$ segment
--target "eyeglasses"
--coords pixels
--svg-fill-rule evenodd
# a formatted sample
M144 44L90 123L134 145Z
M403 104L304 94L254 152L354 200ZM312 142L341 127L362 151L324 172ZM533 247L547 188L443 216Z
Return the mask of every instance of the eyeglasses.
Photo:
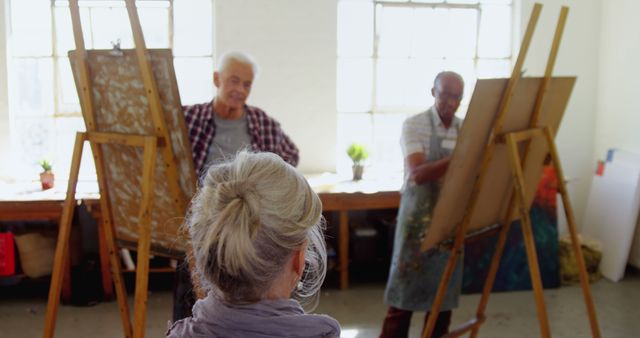
M437 97L440 99L447 101L449 100L460 101L462 100L463 96L462 94L456 94L447 92L443 92L439 90L435 90L437 91Z

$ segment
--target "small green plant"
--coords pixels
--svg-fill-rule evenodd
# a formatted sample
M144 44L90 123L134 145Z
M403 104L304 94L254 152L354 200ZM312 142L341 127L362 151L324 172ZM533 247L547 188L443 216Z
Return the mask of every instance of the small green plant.
M42 167L43 171L44 172L48 172L52 170L52 164L47 160L42 160L38 162L41 167Z
M357 143L353 143L348 147L347 152L348 156L353 160L354 165L362 165L362 162L366 160L368 158L369 154L365 146L361 144Z

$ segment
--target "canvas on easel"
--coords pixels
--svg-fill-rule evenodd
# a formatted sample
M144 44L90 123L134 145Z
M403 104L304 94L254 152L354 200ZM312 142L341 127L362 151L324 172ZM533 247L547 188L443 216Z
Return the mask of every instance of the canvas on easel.
M521 78L522 66L543 5L535 4L511 78L507 79L479 80L472 98L467 116L459 137L429 226L426 231L422 245L423 252L430 249L442 250L446 247L441 244L455 237L453 244L446 248L451 253L440 282L423 335L426 338L433 332L440 308L457 260L461 254L466 236L498 224L499 235L494 254L475 317L463 325L451 331L448 337L456 337L470 331L472 337L476 337L480 326L486 321L485 311L511 223L517 219L521 220L523 234L539 323L541 336L550 338L550 332L529 212L538 182L541 176L545 157L550 155L559 181L559 191L562 196L574 250L580 272L581 285L593 336L600 337L599 330L585 266L578 239L574 218L565 184L562 179L563 174L554 139L576 78L551 78L569 8L562 8L543 78Z
M173 57L170 49L148 50L151 66L160 96L160 100L172 149L175 157L177 180L168 180L171 175L161 155L156 158L153 186L153 195L154 211L152 215L152 249L155 253L173 257L185 252L185 244L176 239L176 229L181 226L184 214L177 211L175 198L171 195L174 188L182 200L187 200L195 193L195 173L173 66ZM149 111L144 85L134 50L115 50L86 50L86 61L92 80L94 112L96 132L141 135L156 135L155 125ZM121 246L132 247L138 241L138 209L141 198L143 153L142 149L120 144L101 144L105 178L109 185L109 195L117 239ZM77 85L80 86L77 58L72 50L70 57Z
M507 86L509 79L479 79L476 85L465 120L456 143L456 147L433 213L431 225L424 243L430 248L451 237L456 229L454 225L462 223L470 199L475 179L479 172L483 154L494 122L502 94ZM490 225L503 223L509 198L509 192L514 188L510 173L508 150L506 144L497 144L487 171L491 174L486 177L485 183L480 190L476 208L467 231L471 232L480 230ZM514 90L511 106L507 112L503 127L504 132L518 131L528 128L538 90L544 78L521 78L518 85ZM576 79L572 77L555 77L550 80L548 93L541 111L539 125L548 126L553 130L557 130L566 107ZM531 143L527 165L524 169L527 186L527 203L532 202L542 173L543 161L548 151L548 145L538 138ZM525 110L515 110L525 106Z
M70 4L76 50L69 53L87 132L77 133L72 159L67 195L61 219L45 322L44 337L53 337L63 271L66 259L75 193L84 142L88 141L93 153L100 192L100 206L105 240L109 251L109 260L125 337L144 338L147 305L149 262L150 254L182 259L190 250L187 239L180 232L188 202L196 189L196 178L173 66L173 58L170 50L146 50L134 0L125 0L135 44L135 50L85 50L78 3L74 0ZM118 252L121 246L137 250L136 281L133 323L130 317Z

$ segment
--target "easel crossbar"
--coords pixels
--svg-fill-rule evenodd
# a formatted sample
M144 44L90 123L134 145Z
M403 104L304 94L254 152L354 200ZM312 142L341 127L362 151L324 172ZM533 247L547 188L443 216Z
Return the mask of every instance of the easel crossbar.
M543 128L530 128L532 129L527 129L520 131L508 133L508 135L513 141L517 143L525 141L530 140L537 137L544 137L545 133ZM506 138L506 134L500 138L501 143L505 143L507 142Z
M85 134L85 140L87 140L99 144L117 144L121 145L139 147L143 148L147 143L149 139L155 139L155 145L158 147L163 147L166 143L163 137L159 137L154 135L144 135L124 134L116 133L94 132L90 132Z
M453 337L458 337L468 332L479 328L486 321L486 317L483 315L479 315L473 318L462 325L456 328L449 333L443 336L444 338Z

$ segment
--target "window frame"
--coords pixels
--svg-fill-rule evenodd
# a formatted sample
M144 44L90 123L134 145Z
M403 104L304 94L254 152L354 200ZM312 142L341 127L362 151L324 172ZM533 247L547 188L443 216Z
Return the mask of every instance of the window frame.
M454 60L472 61L474 83L465 84L465 96L457 115L464 117L474 89L475 80L482 77L480 68L483 61L495 61L498 65L502 60L504 68L508 65L509 70L508 75L513 66L517 42L516 27L518 23L516 12L518 4L516 0L512 0L508 3L490 3L480 0L476 3L466 4L450 3L446 0L439 3L416 2L409 0L403 2L390 0L369 0L372 6L373 23L372 42L372 49L369 55L363 53L359 55L349 53L341 55L339 50L336 54L339 65L341 61L350 60L370 60L372 81L370 89L371 99L368 110L341 110L338 102L336 109L338 117L336 160L336 170L341 173L348 173L350 162L343 149L352 141L363 143L373 150L367 171L374 172L373 176L388 176L391 172L402 169L402 160L398 161L392 160L399 155L389 154L389 147L386 143L395 138L379 134L385 132L383 126L396 125L392 116L402 120L425 110L428 106L417 106L413 104L406 104L383 106L378 104L379 94L379 62L385 58L380 56L382 28L380 21L382 12L386 8L441 9L471 9L476 11L475 46L472 59L458 58L445 55L441 58L417 57L410 55L404 55L397 58L404 60L440 60L445 63L449 60ZM483 15L483 6L509 6L509 42L508 55L501 57L480 57L481 28ZM359 134L348 128L353 126L354 121L369 121ZM424 91L425 95L429 95L430 86L425 86ZM357 2L356 0L339 0L339 2ZM395 144L400 153L400 147L397 140Z
M379 16L383 8L393 8L460 9L471 9L477 11L475 46L474 55L472 59L473 63L473 69L477 71L479 61L508 61L510 68L513 67L514 44L515 6L515 0L512 0L510 4L504 4L504 6L509 6L511 10L510 45L510 52L508 56L502 57L479 57L479 51L480 31L483 7L481 0L476 3L466 4L449 3L448 0L444 0L440 3L417 2L413 0L407 0L403 2L390 0L370 0L373 6L373 47L371 56L367 57L372 61L372 74L371 97L370 109L367 111L341 111L337 109L338 114L357 114L368 113L373 115L378 114L408 114L415 113L417 107L407 106L403 105L399 106L380 107L377 103L378 95L378 63L382 59L379 55L380 45L380 29ZM366 57L343 56L337 55L337 60L343 60L360 58L364 59ZM469 98L473 88L465 87L465 98ZM416 59L408 55L407 60ZM446 61L448 57L444 56L441 60ZM344 2L354 0L338 0Z
M60 54L58 50L58 37L56 17L56 8L62 8L68 10L70 5L69 1L61 0L50 0L51 14L51 40L52 44L51 55L42 58L51 58L53 66L53 82L54 100L53 104L54 110L52 118L69 118L82 117L81 108L76 111L64 110L62 106L63 91L62 76L59 65L62 59L69 62L67 55ZM89 18L91 18L91 11L100 8L126 8L126 3L123 1L110 0L100 1L88 1L78 0L78 6L81 11L86 7L89 12ZM167 48L173 49L174 11L174 0L145 0L141 1L136 1L136 5L140 4L157 2L158 4L163 3L167 3L168 18L167 36L168 40L168 44ZM83 32L88 29L91 30L91 35L93 38L93 30L90 22L88 26L85 24L82 26ZM29 56L18 56L17 58L33 58ZM77 108L80 108L79 102ZM16 58L16 56L11 57Z
M46 49L36 50L25 49L18 45L25 36L24 27L14 31L11 22L29 17L29 11L13 12L12 5L15 0L8 0L5 8L8 21L5 39L7 46L7 113L10 130L8 139L13 165L7 170L8 176L21 180L30 180L39 169L34 160L45 158L53 162L57 173L64 175L68 170L73 142L69 143L67 139L70 131L81 131L85 129L82 113L67 53L63 49L74 50L73 28L67 23L69 19L60 15L60 10L69 12L69 0L51 0L38 4L43 11L42 17L49 21L39 27L38 40L47 44ZM211 67L211 74L215 68L216 53L215 38L215 0L200 0L197 8L208 8L203 12L194 12L190 3L178 3L174 0L137 0L137 8L158 8L149 13L153 21L156 12L167 24L157 25L147 28L155 32L161 30L160 38L152 48L169 48L174 50L173 57L178 82L180 82L179 65L192 64L195 59L200 66ZM23 105L24 99L32 95L22 89L24 81L15 65L31 63L45 64L46 77L42 83L42 95L33 107ZM92 27L92 10L107 9L126 10L125 0L79 0L84 35L94 36L103 25ZM192 34L194 29L207 28L207 41L181 44L175 52L177 34ZM95 180L95 172L90 155L88 160L83 162L80 180ZM195 103L203 98L204 91L180 97L183 103ZM88 42L87 49L109 49L104 38L95 38L101 40ZM127 49L133 48L129 24L121 35ZM40 127L34 131L41 138L25 144L25 132L32 130L31 126ZM183 81L191 81L192 67L183 69ZM196 83L203 83L203 77L196 79ZM189 21L195 15L198 22ZM119 18L125 18L118 12ZM88 22L85 15L89 16Z

